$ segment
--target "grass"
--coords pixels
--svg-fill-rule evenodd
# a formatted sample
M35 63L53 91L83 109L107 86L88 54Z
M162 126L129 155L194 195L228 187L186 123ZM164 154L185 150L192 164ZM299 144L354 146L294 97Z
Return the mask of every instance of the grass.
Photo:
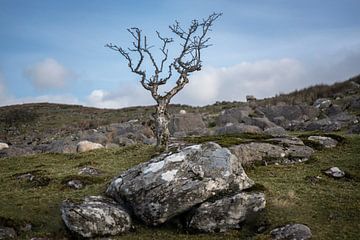
M294 165L278 166L274 165L266 166L254 166L246 170L249 176L258 183L258 189L265 189L267 200L267 209L263 216L263 221L269 223L266 231L262 234L253 235L246 227L239 231L230 231L224 234L189 234L175 227L166 225L158 228L151 228L135 223L135 231L112 239L245 239L267 239L269 231L278 226L293 222L306 224L310 227L315 239L360 239L360 136L347 137L345 143L334 149L318 151L312 161ZM69 237L61 221L59 207L62 201L68 198L76 200L89 195L97 195L103 193L108 182L118 173L132 166L149 159L155 154L155 149L148 146L137 145L118 149L106 149L80 154L44 154L25 157L8 158L0 159L0 222L19 229L24 223L29 222L33 225L33 231L21 233L19 239L29 239L35 236L46 236L58 239ZM91 166L100 170L102 175L95 178L83 177L77 178L83 180L87 183L85 189L75 190L65 187L66 180L77 177L78 170L84 166ZM19 174L32 172L42 177L50 179L49 184L44 186L33 186L16 178ZM348 178L338 180L325 176L322 171L334 165L346 171ZM231 137L221 136L220 140L230 142Z

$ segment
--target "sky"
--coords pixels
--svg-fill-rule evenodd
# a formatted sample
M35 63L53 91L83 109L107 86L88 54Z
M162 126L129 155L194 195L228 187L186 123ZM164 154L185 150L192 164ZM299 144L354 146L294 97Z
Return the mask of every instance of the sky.
M165 0L125 0L119 1L101 0L58 0L0 0L0 106L36 102L47 102L73 104L103 108L116 108L154 104L151 93L141 87L139 76L130 71L125 60L120 54L105 47L108 42L126 48L131 46L132 39L126 29L130 27L139 27L150 43L155 56L159 56L160 43L154 32L159 31L163 36L172 37L175 41L169 48L170 56L177 56L180 42L168 28L177 19L186 30L192 19L202 19L214 12L224 13L215 23L209 35L212 46L202 50L202 70L190 75L190 83L172 99L172 103L188 104L195 106L201 106L221 101L244 101L246 95L253 95L259 98L269 97L317 84L329 84L347 79L360 73L360 0L304 0L300 1L286 0L183 0L179 1ZM174 77L160 93L173 87L177 77L174 73ZM147 72L151 70L150 65L146 65Z

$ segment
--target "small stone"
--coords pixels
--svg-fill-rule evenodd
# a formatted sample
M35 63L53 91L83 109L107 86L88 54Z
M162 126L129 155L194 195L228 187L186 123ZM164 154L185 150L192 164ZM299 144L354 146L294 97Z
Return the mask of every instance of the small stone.
M333 167L329 168L329 169L325 171L325 175L326 174L334 178L343 178L345 176L345 172L341 170L337 167Z
M67 182L67 185L71 188L78 189L82 189L84 187L83 183L79 180L71 180Z
M7 143L4 143L0 142L0 150L6 149L10 147L9 146Z
M301 224L289 224L282 227L277 228L271 231L270 233L273 240L304 240L311 239L312 235L310 228L305 225Z
M96 176L100 175L100 171L92 167L84 167L80 169L78 173L80 175L85 175Z
M18 176L17 177L18 180L22 180L33 181L35 177L35 176L30 173L26 173Z
M85 152L97 149L103 148L104 146L98 143L91 142L86 140L87 141L80 141L77 145L77 152Z

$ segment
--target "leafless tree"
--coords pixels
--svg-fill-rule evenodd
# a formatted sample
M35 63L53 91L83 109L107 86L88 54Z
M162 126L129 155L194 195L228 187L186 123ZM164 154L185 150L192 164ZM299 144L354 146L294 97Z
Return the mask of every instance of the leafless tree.
M168 129L169 117L167 110L170 101L189 81L189 75L193 72L201 70L201 50L210 46L208 34L213 24L223 13L213 13L205 19L200 20L192 20L190 26L186 29L182 28L179 22L175 21L173 25L169 26L170 30L180 39L181 52L168 66L165 70L164 67L168 59L168 45L173 42L172 38L162 37L159 32L155 32L162 43L161 52L163 56L160 62L156 61L153 54L150 50L152 46L148 45L146 36L142 36L141 30L135 27L127 29L134 39L132 48L125 49L111 43L105 46L119 52L127 61L129 67L133 73L138 74L141 78L140 82L145 89L150 91L157 104L156 111L153 115L155 121L155 125L157 141L157 147L168 147L168 139L170 134ZM158 93L160 85L165 85L172 76L173 68L177 73L176 85L170 91L166 92L162 95ZM148 76L143 66L145 56L149 59L153 66L155 72L150 76ZM138 54L138 60L135 64L133 57L129 55L132 52ZM163 71L167 71L163 77Z

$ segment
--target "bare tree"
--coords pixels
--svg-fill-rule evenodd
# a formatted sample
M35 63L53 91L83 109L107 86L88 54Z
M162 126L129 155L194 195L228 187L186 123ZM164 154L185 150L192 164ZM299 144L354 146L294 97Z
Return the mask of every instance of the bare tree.
M207 36L215 20L220 17L223 13L213 13L205 19L200 20L192 20L190 26L186 29L182 28L177 20L169 29L180 39L181 53L167 66L167 73L163 77L164 66L168 59L168 45L173 42L172 38L162 37L159 32L155 32L162 43L161 52L163 56L160 62L156 61L153 55L150 51L151 46L148 45L146 36L142 36L141 31L135 27L127 29L134 39L133 47L126 50L111 43L105 46L119 52L127 61L129 67L133 73L138 74L141 78L140 82L145 89L151 92L152 96L157 103L156 110L154 114L157 142L157 147L168 147L168 139L170 134L168 129L169 117L167 110L170 101L189 81L189 77L190 73L201 70L201 50L210 46L209 42L210 38ZM175 85L170 91L166 92L162 95L158 93L159 86L165 85L172 76L172 69L176 70L178 77ZM144 57L148 57L154 68L154 73L149 77L143 67ZM134 59L130 56L130 52L138 53L139 59L135 64Z

